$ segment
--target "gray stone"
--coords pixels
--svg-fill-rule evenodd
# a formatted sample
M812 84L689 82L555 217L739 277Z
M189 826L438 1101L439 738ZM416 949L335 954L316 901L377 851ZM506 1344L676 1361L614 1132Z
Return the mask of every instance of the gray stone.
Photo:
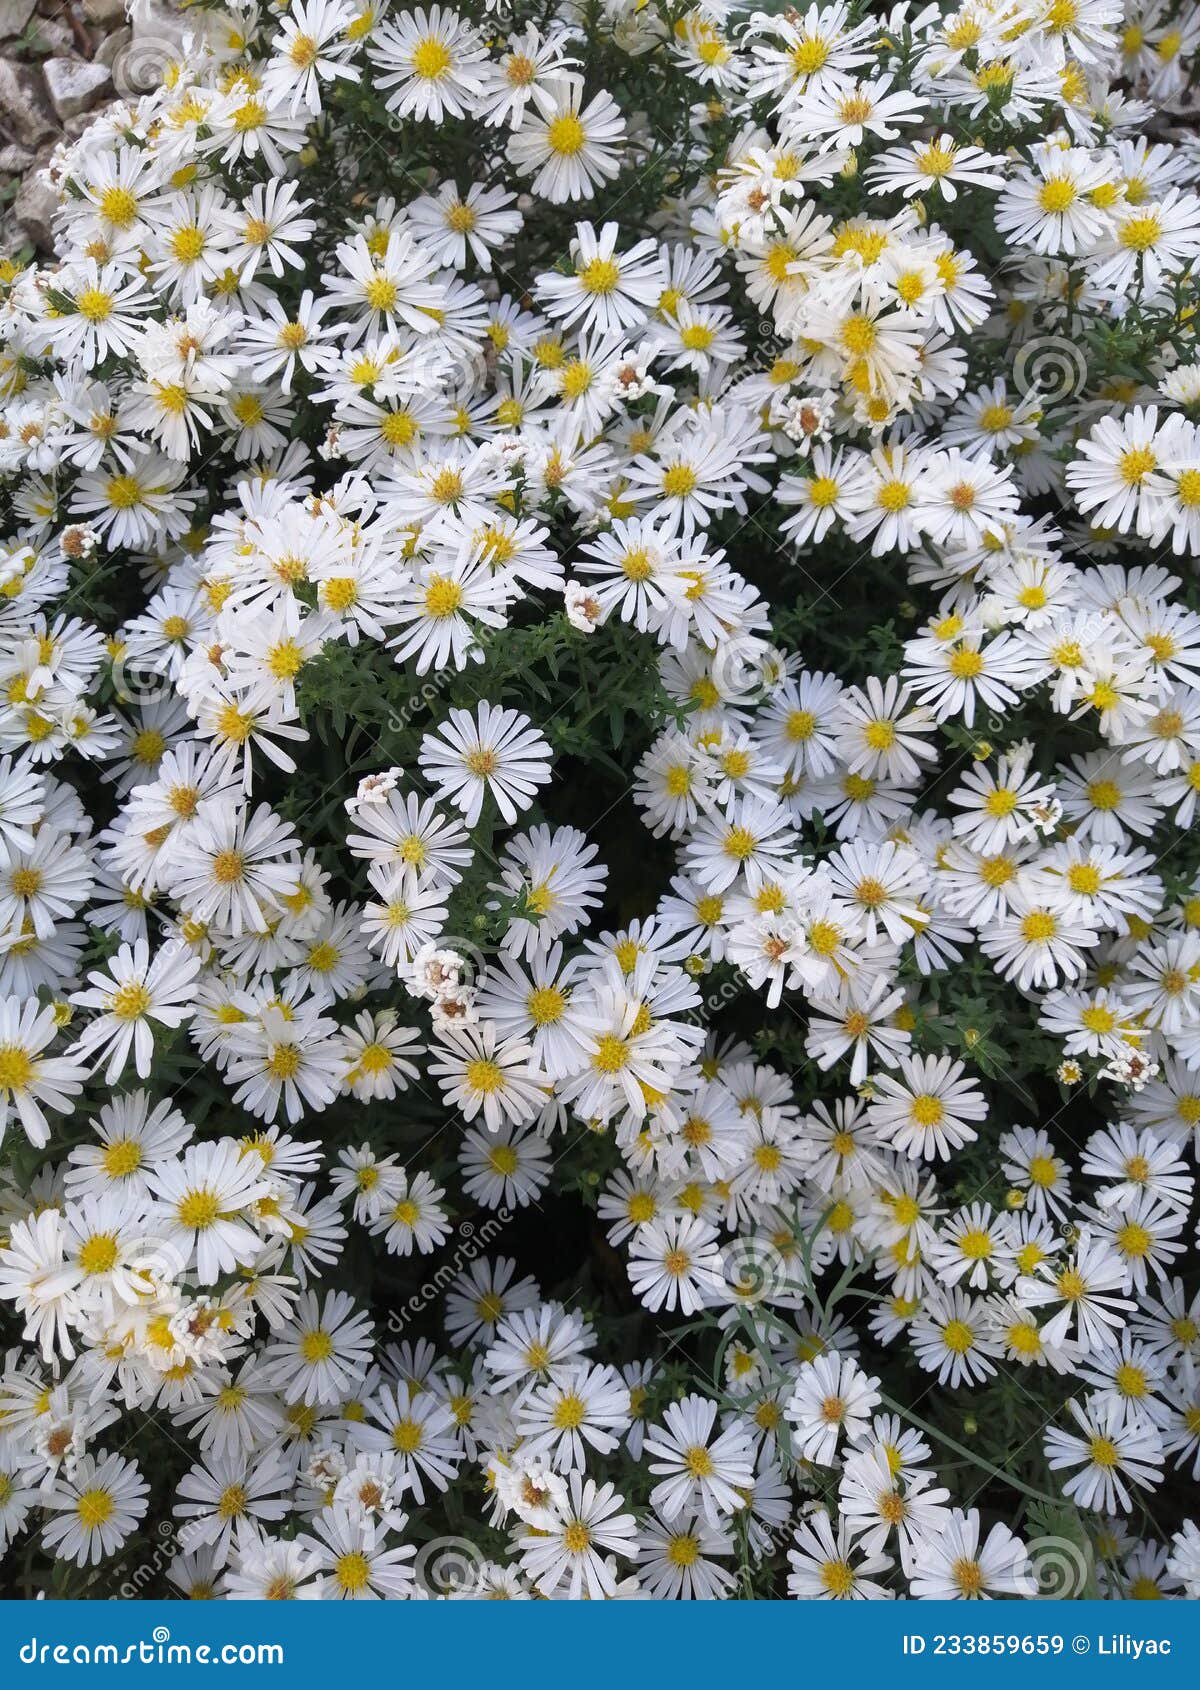
M172 40L182 45L183 36L188 25L177 9L163 0L129 0L129 15L135 39L150 38L159 38Z
M28 169L34 158L34 153L27 148L15 143L10 143L0 148L0 171L12 175L22 174Z
M83 0L83 14L89 22L111 29L124 23L126 16L125 0Z
M79 113L65 120L63 126L63 134L69 142L77 139L89 128L99 115L96 110Z
M30 67L0 58L0 134L22 145L35 148L56 132L59 125L46 99L42 76Z
M43 55L61 55L74 53L76 49L74 36L68 25L59 18L39 16L30 21L30 34L36 41Z
M0 39L8 39L21 35L34 10L35 0L0 0Z
M112 31L104 36L95 55L96 62L107 65L111 70L117 58L132 41L132 30L127 26Z
M157 0L129 0L129 17L133 36L112 60L113 79L117 94L122 98L135 99L155 89L161 84L166 68L180 57L184 32L187 26L176 9Z
M42 174L41 167L51 156L46 152L25 174L13 208L13 214L16 222L33 245L48 253L53 247L52 222L60 201L57 191Z
M69 58L51 58L46 60L43 69L47 88L52 104L60 119L68 119L90 110L112 90L112 80L108 66Z

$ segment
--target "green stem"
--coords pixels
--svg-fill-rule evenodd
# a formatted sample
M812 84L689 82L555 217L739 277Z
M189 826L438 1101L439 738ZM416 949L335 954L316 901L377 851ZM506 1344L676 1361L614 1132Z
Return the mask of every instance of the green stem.
M1027 1484L1011 1473L1007 1472L939 1430L920 1417L910 1408L883 1394L881 1400L886 1407L965 1459L971 1464L982 1469L1031 1499L1056 1508L1061 1506L1062 1498L1051 1495Z

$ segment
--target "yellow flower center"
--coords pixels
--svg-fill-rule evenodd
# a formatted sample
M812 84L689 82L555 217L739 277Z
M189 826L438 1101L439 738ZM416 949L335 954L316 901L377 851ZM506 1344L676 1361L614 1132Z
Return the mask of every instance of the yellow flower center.
M484 1095L491 1095L503 1089L505 1082L504 1070L493 1061L482 1059L475 1059L466 1064L464 1076L469 1088Z
M852 1594L855 1584L855 1573L848 1561L837 1559L824 1562L821 1568L820 1578L824 1587L834 1599L848 1599Z
M1076 187L1070 179L1063 177L1051 177L1042 186L1038 195L1038 202L1041 209L1048 214L1056 215L1065 212L1074 202L1077 196Z
M91 1531L107 1522L114 1512L113 1498L108 1491L101 1489L89 1489L81 1494L76 1505L78 1518L85 1531Z
M76 311L87 321L94 324L105 321L112 313L114 301L110 294L98 288L89 287L82 290L75 298Z
M101 1158L101 1163L106 1174L113 1179L126 1178L138 1170L142 1162L142 1152L139 1144L132 1140L126 1139L114 1141L106 1148Z
M78 1264L84 1273L90 1275L104 1274L112 1271L118 1259L118 1244L115 1235L98 1233L93 1235L83 1244L78 1253Z
M25 1089L35 1076L35 1064L26 1050L16 1046L0 1046L0 1092L16 1092Z
M620 283L620 269L616 263L608 259L594 258L576 273L583 292L592 295L606 295L614 291Z
M313 1364L327 1360L334 1353L334 1343L328 1332L320 1327L304 1334L300 1343L300 1353L305 1362Z
M356 1595L368 1587L370 1578L370 1563L361 1551L350 1551L337 1558L334 1565L334 1572L336 1580L341 1589L352 1595Z
M452 55L443 42L435 37L428 36L419 42L413 51L411 61L413 73L422 80L439 81L452 66Z
M169 248L175 258L184 263L195 263L203 254L206 243L203 231L194 225L189 225L175 231L169 242Z
M973 1329L965 1322L958 1319L951 1319L943 1329L943 1343L950 1352L957 1355L963 1355L971 1348L974 1342Z
M1125 452L1119 460L1119 468L1122 479L1128 486L1140 485L1148 475L1154 471L1157 466L1155 454L1147 447L1134 447Z
M564 993L555 987L536 988L527 999L527 1010L535 1025L540 1027L555 1023L561 1018L566 1006L566 998Z
M567 113L554 118L547 127L546 143L550 151L562 157L573 157L583 150L586 143L586 132L578 117L571 113Z
M220 1217L220 1207L218 1197L210 1190L200 1189L186 1194L177 1205L177 1217L182 1227L193 1230L205 1230L215 1224Z

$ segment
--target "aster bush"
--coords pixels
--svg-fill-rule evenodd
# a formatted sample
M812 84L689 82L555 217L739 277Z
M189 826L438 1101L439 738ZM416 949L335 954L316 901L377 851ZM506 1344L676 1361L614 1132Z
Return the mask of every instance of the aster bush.
M6 1593L84 1596L840 1598L1200 1595L1200 1312L1194 1191L1200 1128L1200 366L1195 349L1200 149L1187 117L1200 40L1196 0L999 0L748 12L720 0L481 0L463 7L296 0L290 5L194 5L158 44L160 86L110 108L50 164L60 199L52 261L14 252L0 271L0 1533Z

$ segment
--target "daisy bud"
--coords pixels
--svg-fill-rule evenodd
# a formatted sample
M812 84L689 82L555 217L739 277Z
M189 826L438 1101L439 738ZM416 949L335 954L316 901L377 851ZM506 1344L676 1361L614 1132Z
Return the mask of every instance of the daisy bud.
M431 1020L435 1029L439 1030L472 1022L476 1019L474 1005L475 993L473 988L462 985L449 987L435 998L431 1006Z
M578 581L568 580L564 588L564 598L567 617L570 624L580 632L591 633L601 620L602 610L599 600Z
M73 561L87 558L96 550L98 542L95 530L87 524L71 524L63 530L59 538L64 556Z
M394 766L384 771L364 777L360 780L356 794L345 801L344 807L348 815L353 815L364 806L381 806L385 804L388 794L398 786L403 774L399 767Z

